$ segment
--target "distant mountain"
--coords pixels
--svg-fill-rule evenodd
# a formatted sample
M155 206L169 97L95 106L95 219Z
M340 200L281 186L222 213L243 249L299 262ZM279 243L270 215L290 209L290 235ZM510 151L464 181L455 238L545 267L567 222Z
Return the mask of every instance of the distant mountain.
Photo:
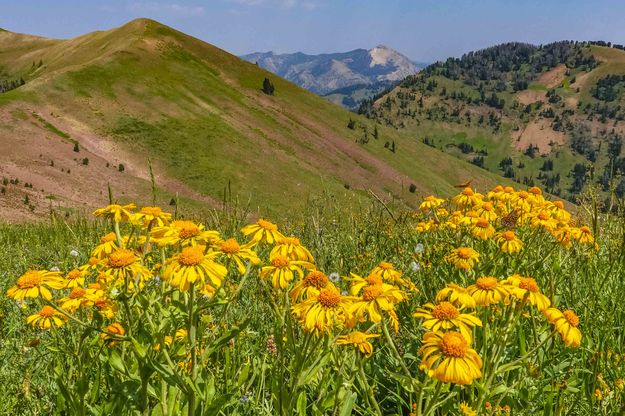
M303 53L279 54L272 52L258 52L242 56L246 60L257 64L261 67L319 95L324 95L339 89L360 85L372 85L399 81L417 72L422 65L416 64L400 53L385 46L378 46L369 50L363 49L357 49L349 52L314 55L308 55Z

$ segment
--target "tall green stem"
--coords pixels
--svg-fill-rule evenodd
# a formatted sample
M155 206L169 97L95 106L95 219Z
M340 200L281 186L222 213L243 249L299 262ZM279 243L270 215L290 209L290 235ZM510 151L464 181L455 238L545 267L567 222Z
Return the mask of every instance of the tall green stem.
M362 381L367 392L368 397L370 402L373 406L375 408L376 412L379 416L384 416L375 397L374 392L368 381L366 374L364 370L364 366L362 358L358 357L359 367L359 373Z
M195 384L197 377L197 367L196 332L196 328L194 310L194 283L190 284L187 308L188 316L188 324L187 329L188 331L189 343L191 350L191 382ZM188 393L188 416L193 416L195 413L196 401L195 386L193 385Z

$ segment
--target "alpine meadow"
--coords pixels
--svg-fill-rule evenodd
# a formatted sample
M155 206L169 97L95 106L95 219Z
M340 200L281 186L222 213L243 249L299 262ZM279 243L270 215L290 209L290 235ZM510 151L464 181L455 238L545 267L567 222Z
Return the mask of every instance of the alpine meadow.
M462 2L364 2L354 5L324 1L106 2L99 6L60 0L56 8L27 0L7 7L0 31L0 369L0 415L200 416L207 415L349 416L618 415L625 411L625 111L625 34L609 17L625 10L615 3L608 9L572 0L570 10L587 13L589 24L571 28L546 5L533 34L518 36L532 2L519 2L504 14L498 1L468 6ZM498 16L501 33L475 26L478 13ZM436 38L416 34L457 18L454 28ZM111 21L126 22L112 29L93 31ZM608 35L610 40L582 39Z

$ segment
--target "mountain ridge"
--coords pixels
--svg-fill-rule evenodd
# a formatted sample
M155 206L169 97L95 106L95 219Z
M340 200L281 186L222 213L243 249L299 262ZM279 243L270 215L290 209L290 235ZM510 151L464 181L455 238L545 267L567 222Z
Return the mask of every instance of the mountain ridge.
M397 81L417 72L418 68L411 60L393 49L382 45L369 49L358 48L347 52L331 53L325 53L314 55L301 52L279 54L272 51L266 52L255 52L250 54L242 55L241 58L250 61L311 91L321 95L326 94L338 89L360 84L372 84L385 81Z
M339 203L351 205L371 191L386 200L414 204L414 193L452 194L454 182L473 177L485 186L494 185L496 177L425 146L345 110L219 48L154 21L143 18L114 29L95 32L67 40L20 37L20 42L0 43L0 65L10 77L24 77L26 84L0 95L0 116L7 122L0 125L0 145L9 150L0 156L0 175L13 183L6 185L6 195L0 196L0 211L4 218L31 218L41 216L51 207L70 212L76 207L87 209L107 203L106 187L110 184L116 199L140 201L150 200L149 158L156 173L157 203L166 204L177 195L187 206L219 205L227 190L250 202L252 211L274 215L301 207L307 198L323 193L331 195ZM269 77L276 88L273 96L262 93L263 79Z

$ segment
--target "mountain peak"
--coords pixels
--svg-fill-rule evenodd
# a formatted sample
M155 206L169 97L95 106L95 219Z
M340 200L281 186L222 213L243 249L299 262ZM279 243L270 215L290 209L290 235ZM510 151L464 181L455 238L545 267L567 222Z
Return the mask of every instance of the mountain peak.
M113 32L117 31L125 33L131 33L137 35L143 35L154 34L163 30L170 31L176 31L168 26L155 20L147 18L138 18L133 20L132 20L121 26L113 30Z
M137 18L130 21L121 27L145 28L151 25L155 25L164 26L164 25L152 19L141 17L143 18Z

